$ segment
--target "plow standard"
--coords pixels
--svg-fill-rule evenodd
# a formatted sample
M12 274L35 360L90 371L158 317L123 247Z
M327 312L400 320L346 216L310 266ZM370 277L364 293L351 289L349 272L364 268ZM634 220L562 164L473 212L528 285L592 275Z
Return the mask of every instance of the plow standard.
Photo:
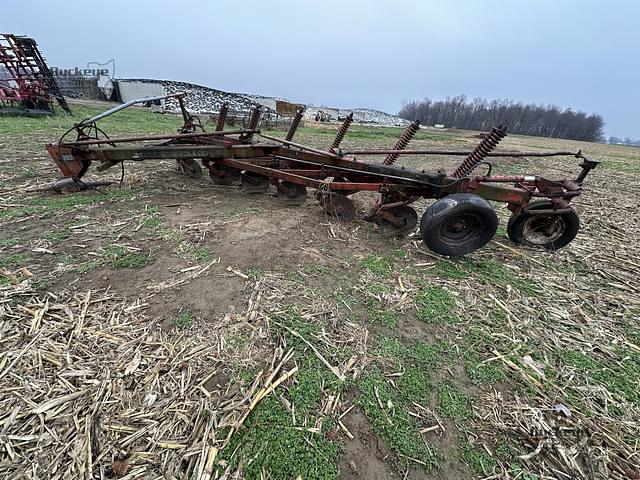
M551 249L561 248L573 240L579 230L579 218L569 202L582 193L582 184L588 173L599 164L579 152L494 152L495 147L506 135L506 128L500 126L487 133L473 151L427 150L405 150L420 126L416 121L409 126L392 149L342 151L340 146L353 120L352 116L346 117L329 148L325 151L293 142L294 136L304 113L299 108L284 139L261 134L259 127L262 112L260 106L253 109L247 129L224 131L227 107L223 104L214 132L205 132L198 118L190 114L185 107L183 93L131 101L76 124L57 143L46 147L65 178L55 184L55 188L65 190L86 188L90 183L82 180L90 165L97 162L100 171L128 161L175 159L183 173L196 178L202 176L202 167L206 168L214 183L224 185L239 183L247 194L264 193L274 184L279 199L286 205L295 206L306 203L308 187L313 189L322 208L328 213L347 221L354 220L356 211L350 195L362 191L378 192L380 196L365 219L378 223L386 234L395 235L413 231L418 223L417 211L409 205L422 198L437 199L421 216L420 231L424 245L440 255L463 256L485 245L495 234L498 224L497 214L489 201L504 202L512 213L508 226L508 235L514 243ZM98 120L137 103L144 103L174 96L180 104L184 123L176 134L111 138L97 126ZM544 157L571 156L581 160L581 170L575 179L552 180L536 175L492 175L491 157ZM451 174L440 171L432 173L393 166L399 155L445 155L466 157ZM385 158L381 164L358 161L355 155L381 155ZM486 175L474 175L474 170L483 164L487 170ZM76 139L66 140L74 132Z

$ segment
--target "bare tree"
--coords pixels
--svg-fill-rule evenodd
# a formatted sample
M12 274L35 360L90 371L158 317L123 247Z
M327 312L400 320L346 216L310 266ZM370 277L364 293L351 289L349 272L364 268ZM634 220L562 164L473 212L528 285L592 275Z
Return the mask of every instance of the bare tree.
M469 102L464 95L454 97L448 97L444 100L434 101L428 98L418 101L405 102L399 114L403 118L420 121L423 125L445 124L447 127L485 131L498 124L508 125L510 133L590 141L604 141L603 133L604 121L600 115L575 111L570 108L563 110L554 105L541 105L517 103L507 99L487 101L478 97Z

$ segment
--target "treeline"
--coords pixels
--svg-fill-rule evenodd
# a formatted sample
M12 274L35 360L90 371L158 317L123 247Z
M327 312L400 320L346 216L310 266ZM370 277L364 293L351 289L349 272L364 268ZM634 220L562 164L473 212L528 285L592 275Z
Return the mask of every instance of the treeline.
M589 141L602 141L604 123L601 116L557 107L553 105L524 104L505 99L489 101L477 98L470 101L463 95L443 100L432 100L428 98L418 101L406 102L399 113L400 117L411 120L418 120L424 125L431 125L441 124L448 128L455 128L485 131L500 124L507 125L509 133Z
M640 146L640 140L636 139L633 139L629 137L621 138L612 136L608 139L607 143L612 144L624 145L635 146Z

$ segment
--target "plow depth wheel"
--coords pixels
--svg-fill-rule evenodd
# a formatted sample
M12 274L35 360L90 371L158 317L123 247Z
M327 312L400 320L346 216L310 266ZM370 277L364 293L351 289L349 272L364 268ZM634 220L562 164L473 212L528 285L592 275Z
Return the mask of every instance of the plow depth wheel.
M354 220L356 212L355 207L352 200L343 195L334 193L321 193L319 197L320 204L325 212L330 215L334 216L346 222L349 222Z
M202 169L200 165L197 160L193 159L178 159L176 161L181 172L192 178L197 179L201 178L202 174Z
M301 185L286 181L279 183L277 189L277 198L287 206L301 206L307 201L307 194L306 187Z
M551 250L555 250L563 247L572 241L578 233L580 225L579 218L576 212L572 208L569 212L548 215L544 214L537 215L525 212L513 216L509 219L507 231L510 239L515 243L527 246L543 248ZM552 203L546 199L529 203L527 210L549 210L553 209Z
M490 241L495 234L498 224L498 219L494 210L487 200L479 196L467 193L459 193L447 196L437 201L428 208L422 217L420 226L423 242L429 249L441 255L454 256L463 256L480 248Z

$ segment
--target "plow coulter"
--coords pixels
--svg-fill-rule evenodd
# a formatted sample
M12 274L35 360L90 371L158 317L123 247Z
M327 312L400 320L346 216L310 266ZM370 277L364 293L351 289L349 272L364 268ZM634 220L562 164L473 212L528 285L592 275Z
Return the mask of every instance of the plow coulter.
M65 178L54 184L56 189L77 190L89 186L81 179L93 163L101 171L128 161L176 160L180 169L191 177L200 177L205 168L215 185L240 184L247 194L265 193L274 185L279 200L287 206L303 205L308 200L308 189L313 189L321 207L327 212L346 221L354 220L356 210L349 196L360 191L376 192L380 195L365 219L379 224L383 232L393 235L414 231L418 223L418 214L411 204L422 198L436 199L421 216L420 230L424 245L440 255L459 256L475 251L491 240L498 226L498 216L489 201L504 202L512 213L508 226L508 235L515 243L549 249L561 248L575 238L579 228L579 218L569 202L582 193L582 184L588 173L599 164L579 152L494 152L495 147L506 135L506 128L501 126L491 130L473 151L431 150L405 150L420 126L416 121L408 127L393 149L344 151L339 147L353 119L347 116L330 146L325 151L293 142L303 111L298 111L284 140L263 134L259 130L261 108L254 109L247 129L224 131L225 108L224 104L215 131L206 132L197 118L184 108L183 93L158 98L176 97L181 105L184 123L179 132L174 134L111 138L96 125L99 120L131 105L156 99L134 100L76 124L57 142L46 147ZM549 179L536 175L492 175L491 157L544 157L571 156L581 160L582 169L576 179ZM460 165L450 174L440 171L432 173L394 166L400 155L435 155L464 156ZM384 163L371 163L358 160L355 155L381 155ZM473 173L481 165L485 165L487 173L481 176Z

